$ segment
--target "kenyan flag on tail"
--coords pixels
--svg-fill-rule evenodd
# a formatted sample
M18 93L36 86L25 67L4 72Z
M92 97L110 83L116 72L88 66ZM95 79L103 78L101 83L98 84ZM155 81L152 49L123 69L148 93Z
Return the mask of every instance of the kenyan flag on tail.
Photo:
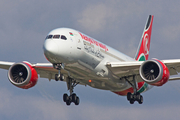
M147 22L146 24L142 35L141 40L139 44L139 45L135 58L137 61L143 61L148 60L150 47L151 34L153 21L153 17L154 17L153 15L149 15L148 20L147 18Z

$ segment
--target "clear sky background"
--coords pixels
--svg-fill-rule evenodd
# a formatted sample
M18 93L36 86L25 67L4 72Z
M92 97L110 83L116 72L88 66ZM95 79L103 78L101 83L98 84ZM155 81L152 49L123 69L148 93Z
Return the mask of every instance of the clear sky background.
M154 15L154 20L152 34L150 54L150 58L169 59L180 58L180 5L180 0L151 0L147 1L141 0L91 0L87 1L81 0L13 0L0 0L0 60L14 62L28 61L32 63L43 62L49 62L44 58L42 46L46 36L51 30L60 27L69 27L80 31L116 49L132 57L135 55L144 27L146 21L149 14ZM144 102L141 106L137 102L133 105L130 105L126 98L107 91L100 90L89 87L81 86L80 85L75 88L75 91L80 98L81 102L79 106L72 105L68 106L63 102L62 97L64 93L68 92L64 82L49 81L45 79L40 78L36 86L28 90L24 90L16 87L11 84L8 79L6 70L0 70L0 120L14 120L12 119L25 120L35 120L39 119L48 120L86 120L84 119L93 120L97 119L102 120L116 120L118 119L127 120L131 119L136 120L144 120L161 119L166 120L173 119L175 120L180 118L180 81L171 81L161 87L155 87L143 94L144 98Z

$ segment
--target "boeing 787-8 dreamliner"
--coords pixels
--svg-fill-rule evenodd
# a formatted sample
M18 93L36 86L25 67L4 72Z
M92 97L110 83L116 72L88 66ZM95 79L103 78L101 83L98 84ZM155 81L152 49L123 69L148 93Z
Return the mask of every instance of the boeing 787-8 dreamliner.
M126 96L128 101L132 104L136 101L140 104L144 103L143 102L143 97L141 93L146 91L155 86L161 86L171 80L176 80L180 78L170 78L170 75L177 75L180 71L180 59L166 60L162 60L154 59L148 60L149 54L151 35L153 20L154 15L149 15L136 53L135 58L132 58L100 42L93 38L86 35L79 31L67 28L58 28L51 31L47 36L44 42L43 46L44 54L46 58L50 63L39 63L33 64L26 61L21 62L17 63L11 62L0 61L0 68L8 70L8 77L10 82L14 85L20 88L27 89L35 86L38 80L38 75L42 78L53 79L57 81L63 81L67 83L67 87L70 93L63 95L63 101L69 106L72 102L76 105L79 105L80 101L79 97L75 94L73 90L76 85L87 85L97 89L108 90L119 95Z

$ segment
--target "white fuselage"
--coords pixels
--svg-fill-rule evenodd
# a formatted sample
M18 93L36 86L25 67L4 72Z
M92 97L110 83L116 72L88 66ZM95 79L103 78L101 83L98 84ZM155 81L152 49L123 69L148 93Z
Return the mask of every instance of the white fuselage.
M107 69L106 64L109 62L116 62L135 61L134 59L108 46L82 33L78 31L72 29L66 28L59 28L51 31L48 35L44 43L43 50L44 48L44 53L47 59L52 63L64 63L65 65L65 69L67 69L73 77L83 83L96 88L109 90L114 91L123 90L127 89L131 87L126 81L119 80L119 78L113 77L113 76L109 70Z

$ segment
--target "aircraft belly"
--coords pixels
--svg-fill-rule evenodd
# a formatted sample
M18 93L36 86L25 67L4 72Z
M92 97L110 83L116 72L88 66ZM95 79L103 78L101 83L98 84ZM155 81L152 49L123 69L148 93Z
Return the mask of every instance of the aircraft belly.
M87 85L94 88L113 91L128 89L126 88L129 87L129 85L124 81L116 80L110 77L103 77L96 74L96 72L94 72L92 68L88 67L88 65L87 64L83 64L82 60L81 62L79 62L68 64L66 65L65 70L69 71L70 75L71 76L75 79L81 83L79 84Z

